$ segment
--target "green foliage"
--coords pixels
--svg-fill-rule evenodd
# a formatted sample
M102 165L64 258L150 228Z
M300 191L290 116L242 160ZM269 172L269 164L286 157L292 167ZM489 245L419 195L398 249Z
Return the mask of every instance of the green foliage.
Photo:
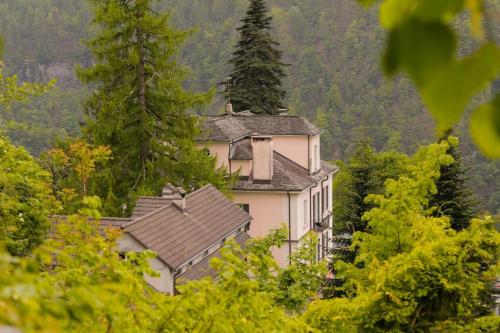
M334 223L333 227L334 235L339 236L335 241L339 244L339 248L333 250L334 258L352 262L356 254L349 249L351 243L350 238L355 231L366 231L367 222L362 219L363 214L371 209L372 205L364 200L370 194L382 193L384 188L384 184L387 179L396 179L405 173L408 162L408 158L404 154L392 152L387 152L375 153L368 143L362 142L358 144L349 164L339 163L341 171L336 176L333 182L333 197L335 198L332 211Z
M271 254L271 246L281 246L286 238L286 229L278 230L263 239L253 239L244 250L233 241L229 241L220 258L213 261L212 265L220 272L217 281L207 278L178 286L181 294L170 296L156 292L147 285L143 278L143 274L156 275L149 266L148 260L155 255L149 251L138 253L126 253L123 260L116 249L121 233L115 229L103 229L98 228L100 200L94 197L84 199L86 206L80 213L58 221L54 225L53 237L36 250L33 256L17 260L2 252L0 263L3 273L0 279L0 324L21 329L27 332L256 332L313 332L298 316L293 316L285 310L303 308L308 298L319 287L320 275L324 273L324 263L313 262L316 237L308 237L301 252L296 255L292 267L286 270L279 269ZM293 303L283 303L285 293ZM294 280L287 279L285 288L283 276Z
M44 171L24 148L15 147L3 133L0 127L0 242L4 243L11 254L18 255L27 255L34 248L41 243L48 229L47 216L56 209L56 201L50 194L50 175ZM5 76L3 72L4 66L0 59L0 111L4 112L9 111L12 104L19 101L25 101L31 96L43 94L53 83L47 85L24 83L19 86L17 76Z
M389 32L384 61L385 72L391 77L400 72L407 74L414 82L425 104L436 120L440 130L446 130L458 122L472 98L487 87L500 73L500 49L491 38L486 38L483 28L484 1L440 1L430 2L426 0L384 0L380 8L380 22ZM500 120L498 104L494 102L481 106L475 111L471 121L471 133L476 143L484 153L491 157L500 158ZM453 19L466 10L471 14L471 29L479 44L469 55L459 58L457 52L457 33L453 26Z
M279 114L279 109L284 108L283 103L285 92L281 87L282 81L285 77L284 66L281 59L283 53L276 48L279 44L273 40L270 33L272 17L268 15L265 0L250 0L250 4L245 16L242 20L242 25L237 29L240 33L240 40L230 62L233 67L225 89L225 97L232 102L236 112L248 110L258 114Z
M450 228L449 217L430 217L427 206L431 195L436 193L436 182L441 167L453 163L452 157L446 153L450 146L445 141L422 148L416 153L408 167L408 173L397 180L387 180L384 194L371 194L367 200L376 206L364 216L368 222L369 233L356 232L354 246L358 246L359 252L355 264L338 263L336 267L339 275L347 281L344 286L349 297L324 301L315 301L305 313L304 318L312 326L323 331L337 329L349 331L369 332L445 331L464 332L481 327L489 332L498 330L500 322L486 306L484 295L495 280L498 273L498 260L496 256L500 247L500 234L492 227L492 217L473 220L469 228L459 232Z
M45 237L49 227L47 216L55 212L58 207L50 190L51 175L43 170L24 148L15 147L5 136L0 134L0 241L4 243L11 254L22 256L30 253L32 249L39 245Z
M474 216L476 207L475 203L472 199L472 191L468 185L469 180L466 175L466 170L463 169L462 162L462 158L458 149L458 140L450 145L446 153L453 157L454 162L448 165L442 166L440 170L440 175L436 182L437 192L431 198L428 206L435 207L434 216L445 216L450 217L451 227L458 231L467 227Z
M105 237L101 237L96 227L97 220L89 220L83 215L74 215L63 221L59 221L53 238L37 249L32 257L16 261L4 254L1 257L2 271L6 273L1 280L0 285L3 291L0 297L0 303L3 311L0 315L0 322L5 325L16 327L28 332L144 332L151 328L151 322L156 312L156 304L161 305L162 296L148 287L143 280L143 273L153 274L147 260L155 255L150 252L129 253L123 261L116 250L116 242L121 233L111 229L105 231ZM99 200L89 199L85 202L90 206L81 212L98 217L96 209L99 205Z
M154 10L152 5L157 1L145 0L130 2L110 0L106 1L91 1L95 17L93 23L97 30L96 35L87 43L97 63L89 68L77 67L78 76L84 83L96 85L96 89L85 105L86 116L83 131L89 137L92 144L109 146L112 150L109 178L102 185L106 192L111 192L122 202L128 202L130 208L136 193L157 193L166 182L182 185L188 189L200 187L209 182L223 189L227 184L224 170L215 168L215 159L197 150L194 141L197 131L196 119L187 115L186 109L205 104L209 94L187 92L182 86L187 73L184 68L177 65L175 55L188 33L175 30L170 26L168 15ZM106 210L116 209L122 204L118 203L118 207L110 207Z
M81 207L83 200L87 195L98 193L99 189L98 177L107 172L107 163L111 154L111 150L104 146L94 147L80 139L69 139L58 142L58 148L53 148L42 154L41 161L43 166L52 176L52 192L63 205L63 210L65 214L72 213L76 213Z

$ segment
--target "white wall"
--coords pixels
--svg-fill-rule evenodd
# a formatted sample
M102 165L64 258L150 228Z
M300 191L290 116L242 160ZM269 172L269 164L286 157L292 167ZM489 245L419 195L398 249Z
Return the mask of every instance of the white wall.
M149 262L151 267L160 274L159 277L152 277L148 275L144 276L145 280L154 288L158 291L166 293L173 294L174 292L174 275L166 265L161 261L157 258L153 258L149 260ZM124 233L122 238L118 242L118 247L120 252L141 252L146 249L140 243L127 233Z

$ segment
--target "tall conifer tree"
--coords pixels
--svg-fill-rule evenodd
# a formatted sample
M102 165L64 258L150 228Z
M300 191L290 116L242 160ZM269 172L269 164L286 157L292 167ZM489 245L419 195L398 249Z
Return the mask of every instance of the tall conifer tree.
M248 110L258 114L279 114L279 109L284 108L283 100L286 92L281 88L282 81L285 77L284 64L281 59L283 53L277 49L278 43L273 40L270 34L272 17L268 15L265 0L250 0L250 4L245 16L242 20L242 26L236 29L240 32L240 40L230 62L233 67L225 92L225 96L232 101L235 113Z
M470 220L475 216L476 204L472 197L473 192L468 185L467 169L462 166L462 159L461 154L457 146L450 145L446 153L454 157L454 163L440 167L440 176L436 182L437 193L432 196L429 205L435 207L434 216L440 216L444 215L449 217L452 228L458 231L467 228L470 224Z
M87 42L96 62L89 68L77 68L78 77L85 83L91 84L96 89L85 105L86 117L83 131L93 144L109 146L112 150L110 179L105 180L106 184L103 196L112 192L115 207L133 199L130 193L158 192L167 180L186 187L197 187L209 181L218 185L225 183L222 169L215 172L215 160L197 149L193 140L197 131L195 118L186 115L187 109L204 103L209 96L205 94L197 94L186 91L182 85L187 73L183 68L178 66L174 57L188 34L173 29L169 24L168 15L154 11L151 7L157 0L88 0L93 5L94 15L93 23L98 29L97 35Z

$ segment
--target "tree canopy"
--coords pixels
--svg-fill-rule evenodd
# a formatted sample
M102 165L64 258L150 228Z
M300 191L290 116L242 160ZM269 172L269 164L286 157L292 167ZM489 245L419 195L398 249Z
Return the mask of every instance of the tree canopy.
M285 90L281 87L282 81L285 77L284 66L282 59L282 52L277 49L278 43L273 40L270 33L272 17L268 13L264 0L251 0L241 26L237 28L240 34L240 39L230 60L232 70L225 89L225 96L233 105L234 111L239 112L248 110L258 114L279 114L284 107Z
M116 213L123 203L133 206L134 193L157 193L167 181L190 189L199 187L209 182L223 189L227 183L224 170L215 168L215 159L198 150L193 140L197 134L197 119L187 114L187 109L204 104L209 96L204 93L193 93L184 89L183 83L187 73L176 61L175 56L188 33L176 30L170 25L168 15L157 11L153 8L154 0L141 0L130 2L109 0L105 1L90 1L94 12L93 24L97 29L96 35L87 42L96 62L88 68L79 67L77 71L80 79L86 84L95 84L96 89L85 104L86 116L82 134L93 144L108 146L112 151L109 166L111 170L108 178L101 186L100 197L111 191L118 199L118 207L112 205L107 209ZM194 167L207 172L193 172Z

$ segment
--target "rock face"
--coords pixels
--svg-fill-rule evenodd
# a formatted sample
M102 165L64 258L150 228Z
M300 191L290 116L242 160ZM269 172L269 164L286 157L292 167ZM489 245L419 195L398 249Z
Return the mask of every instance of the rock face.
M46 82L56 78L58 85L68 87L74 87L80 85L73 68L73 64L66 62L57 62L45 64L41 64L32 62L28 59L20 64L9 66L9 71L17 74L22 82L24 81L35 82Z

